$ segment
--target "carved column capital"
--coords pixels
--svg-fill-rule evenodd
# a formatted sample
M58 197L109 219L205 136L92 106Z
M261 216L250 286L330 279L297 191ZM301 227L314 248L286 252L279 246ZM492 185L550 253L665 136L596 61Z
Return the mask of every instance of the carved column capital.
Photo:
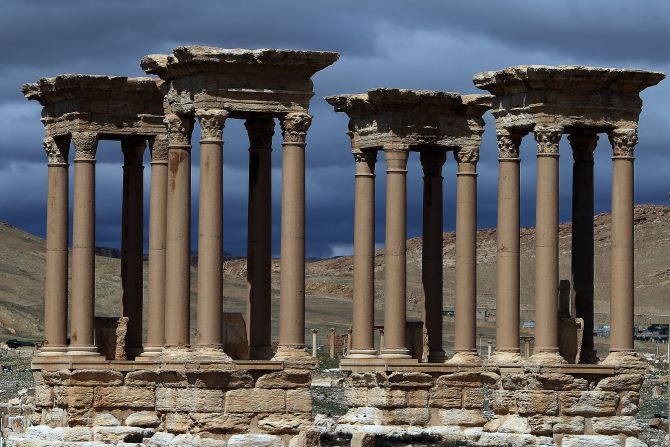
M611 130L608 134L609 139L612 146L614 157L634 157L634 151L638 141L638 137L637 128L620 128Z
M147 145L145 139L141 138L124 138L121 142L122 151L124 155L124 165L129 166L141 166L143 157L144 151Z
M537 155L558 155L559 151L559 145L561 137L562 137L563 129L559 127L536 127L534 131L535 139L537 143Z
M364 151L360 150L351 151L356 164L356 175L369 175L374 176L377 158L377 150L368 150Z
M47 156L48 164L67 164L68 155L68 151L69 141L67 144L62 141L57 141L54 137L46 136L43 140L43 145L45 152Z
M273 118L267 117L259 118L250 118L245 121L245 127L247 131L250 143L250 151L263 149L272 150L272 138L274 134L275 124Z
M166 134L161 134L156 136L152 139L149 142L151 157L151 162L163 162L167 163L168 157L168 139Z
M573 133L568 136L568 140L570 143L573 153L573 160L576 162L582 162L593 163L593 153L596 147L599 136L595 133Z
M384 155L387 166L387 173L396 172L406 173L407 164L409 155L409 151L407 148L389 147L384 147Z
M306 134L312 122L312 116L306 113L288 113L281 118L280 121L284 143L304 143L306 138Z
M221 109L198 109L195 114L199 121L201 128L201 140L214 140L218 141L222 140L222 134L225 126L225 122L229 115L228 111Z
M72 141L75 148L75 160L95 160L98 141L98 134L95 132L74 132L72 135Z
M420 151L420 160L425 177L441 177L442 167L446 160L446 150L441 150L429 149Z
M168 137L168 144L171 146L191 146L191 138L194 122L193 116L180 115L171 113L166 115L164 121L167 127Z
M462 147L454 151L454 156L455 160L459 163L471 163L476 164L479 160L479 147Z
M499 155L499 159L518 159L520 146L524 133L517 131L503 128L496 130Z

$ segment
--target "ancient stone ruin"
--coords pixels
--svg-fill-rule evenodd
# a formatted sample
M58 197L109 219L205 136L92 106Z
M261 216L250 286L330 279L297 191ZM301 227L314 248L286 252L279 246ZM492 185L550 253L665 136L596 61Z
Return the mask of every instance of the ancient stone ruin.
M308 108L312 92L311 76L337 61L338 53L282 50L231 50L190 46L177 48L171 55L149 55L142 60L143 69L157 78L63 75L23 86L25 96L42 104L49 173L44 346L33 361L36 390L35 426L9 440L10 445L117 445L286 446L405 444L483 446L635 446L641 428L635 418L646 367L633 350L633 163L642 90L663 80L663 73L573 66L519 66L475 75L475 85L491 93L479 95L385 88L325 98L337 111L347 113L355 167L354 276L352 329L340 370L346 374L343 386L346 414L329 423L314 412L310 387L315 362L305 345L305 139L312 120ZM249 136L249 182L248 299L245 320L247 348L225 351L222 284L223 129L227 119L244 119ZM109 331L96 331L94 284L95 157L98 140L120 140L123 153L122 314ZM478 357L476 346L476 296L477 165L484 126L483 114L490 110L495 117L499 153L496 348L490 360ZM599 134L607 134L613 149L611 346L609 355L601 361L593 346L593 153ZM519 251L520 141L531 132L538 146L535 329L534 354L526 359L520 352ZM406 314L406 178L408 157L418 151L423 171L423 322L410 332ZM567 322L559 310L558 246L558 141L567 133L574 159L573 180L572 292L576 303L576 320ZM457 163L455 325L454 346L443 346L442 168L450 151ZM275 118L282 130L281 280L278 342L275 352L270 330L271 154ZM387 167L383 343L375 346L374 305L375 165L380 150ZM191 136L196 118L201 125L196 340L190 344L190 288ZM146 340L143 335L142 154L148 141L151 152L151 189ZM75 148L71 295L68 313L68 169L70 141ZM108 356L100 352L112 336L115 347ZM569 328L584 328L581 339Z

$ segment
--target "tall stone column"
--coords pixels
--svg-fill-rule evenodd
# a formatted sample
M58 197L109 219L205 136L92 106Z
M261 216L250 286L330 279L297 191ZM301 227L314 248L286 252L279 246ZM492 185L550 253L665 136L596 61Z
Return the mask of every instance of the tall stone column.
M126 351L131 358L139 355L142 351L143 295L143 167L142 162L146 141L142 139L124 139L121 143L124 156L123 177L121 262L122 302L122 315L129 318L126 336Z
M384 315L384 346L381 352L381 357L392 358L409 358L410 354L406 344L406 259L406 207L407 195L406 186L407 164L409 153L407 148L384 147L384 153L387 165L386 226L385 256Z
M429 352L428 360L432 362L440 362L446 359L442 344L443 273L443 186L442 167L446 159L446 154L445 150L425 149L420 152L420 159L423 169L423 235L422 258L422 280L424 292L424 303L423 316L428 338Z
M558 240L559 162L559 144L562 133L562 128L543 128L535 127L535 136L538 146L536 214L536 221L535 322L535 351L530 361L541 363L565 363L559 352L559 314L558 310L559 266Z
M498 129L497 134L499 161L497 236L497 286L496 309L496 351L492 358L496 363L517 363L521 361L519 341L520 307L520 169L519 147L524 134L514 130L504 129Z
M77 132L72 134L72 140L75 148L74 171L73 245L72 250L72 268L71 339L67 354L74 355L96 354L97 350L94 344L95 280L95 158L98 140L98 135L94 132Z
M615 364L635 360L633 332L634 328L634 150L638 140L637 129L614 129L609 136L613 151L612 206L611 301L611 319L610 354L604 362L610 364Z
M247 337L249 344L249 354L251 359L268 359L272 357L271 334L271 274L272 270L271 259L272 220L271 169L272 141L275 126L273 118L255 118L246 120L245 125L250 140L249 155L247 265Z
M45 305L44 322L44 344L38 353L41 355L61 355L67 350L68 297L68 167L69 139L63 138L45 137L43 142L48 161L48 190L47 213L46 248Z
M200 144L199 218L197 282L198 289L197 312L197 348L203 354L221 355L223 347L223 333L222 329L223 313L223 148L222 134L228 112L224 110L212 109L204 109L196 112L202 130Z
M472 148L461 148L454 153L458 163L457 182L456 217L456 263L455 286L455 324L454 355L450 361L454 363L467 364L480 363L477 353L476 338L476 308L477 304L476 267L477 239L477 178L476 165L479 159L479 147Z
M194 121L192 117L173 114L168 114L165 119L168 131L168 183L167 206L166 250L165 340L165 348L190 348L190 221L191 199L191 135Z
M353 273L354 277L353 281L352 348L347 357L354 358L368 358L375 357L377 353L374 346L374 310L375 228L375 166L377 158L377 151L361 151L355 150L353 153L355 161L355 198Z
M159 135L150 142L151 158L150 211L149 224L149 262L148 295L147 341L145 345L143 355L148 356L157 355L162 351L165 340L165 319L166 245L166 228L168 161L167 137L163 135Z
M281 232L280 291L279 347L275 359L282 359L298 356L308 356L305 346L305 196L305 141L307 131L313 118L307 113L289 113L280 119L283 138L282 173Z
M572 278L572 286L575 296L576 317L584 319L584 327L580 359L580 363L598 363L594 346L593 332L594 326L594 175L594 164L593 153L599 137L594 133L587 134L571 134L568 138L573 151L572 222L571 264Z

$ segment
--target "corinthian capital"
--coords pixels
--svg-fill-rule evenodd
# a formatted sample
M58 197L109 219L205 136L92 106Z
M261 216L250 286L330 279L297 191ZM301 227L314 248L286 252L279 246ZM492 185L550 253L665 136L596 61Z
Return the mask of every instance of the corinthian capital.
M185 145L190 146L191 142L191 136L195 119L189 116L173 114L168 114L165 116L164 123L166 124L168 133L168 139L169 145Z
M168 144L167 135L161 134L153 138L150 142L151 162L167 162L168 158Z
M271 149L272 141L272 137L274 133L275 126L274 119L267 117L269 118L250 118L245 121L245 127L247 131L250 143L250 150L257 150L262 148Z
M49 164L66 164L68 156L68 145L63 143L63 141L57 141L54 137L48 136L43 139L43 145L47 158Z
M519 152L521 141L523 137L523 133L513 130L503 128L496 131L498 148L499 154L499 158L504 159L515 159L519 158Z
M441 176L442 168L446 160L446 150L441 150L429 149L420 151L420 159L425 177L434 177Z
M595 133L578 133L574 134L570 134L568 137L573 153L573 160L579 162L593 162L593 153L596 147L598 139L598 135Z
M458 163L474 163L476 164L479 160L479 147L463 147L457 149L454 153L454 157Z
M75 160L95 160L98 141L98 134L95 132L74 132L72 135L72 140L75 150Z
M638 142L638 134L636 128L626 128L624 129L613 129L608 135L613 151L613 155L616 157L633 157L635 148Z
M306 113L289 113L282 117L280 121L282 130L283 139L285 143L304 143L306 138L306 134L312 122L312 116Z
M559 154L559 144L562 134L563 129L559 127L536 127L534 131L534 135L538 146L537 153L540 154Z
M221 109L200 109L196 111L196 116L199 120L201 128L201 140L221 140L226 119L228 118L229 112Z

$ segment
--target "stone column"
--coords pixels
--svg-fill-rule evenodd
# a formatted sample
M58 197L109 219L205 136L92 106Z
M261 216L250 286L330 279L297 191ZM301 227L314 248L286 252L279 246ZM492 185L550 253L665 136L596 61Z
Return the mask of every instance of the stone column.
M48 189L47 212L46 247L45 307L44 318L44 343L39 352L40 355L61 355L67 350L68 297L68 167L69 139L63 138L45 137L43 142L48 161Z
M223 156L223 145L222 134L228 112L224 110L212 109L206 109L195 112L202 130L200 144L199 220L197 282L198 291L197 308L197 347L201 354L221 355L223 348L223 332L222 328L223 314Z
M520 169L519 147L524 134L514 130L504 129L497 129L497 135L499 159L498 206L497 229L497 287L496 310L496 350L492 358L496 363L517 363L521 361L519 341L520 307Z
M559 354L559 318L558 307L559 285L558 221L559 191L559 144L562 133L562 128L536 128L534 134L538 145L536 213L536 238L535 251L536 255L535 288L535 351L530 361L545 363L565 362Z
M375 357L377 353L374 347L374 307L375 213L375 167L377 156L377 151L353 151L356 166L355 181L354 250L353 261L354 267L353 278L352 349L347 357L356 358L368 358Z
M126 340L126 351L132 359L142 352L143 297L143 167L142 162L146 141L142 139L124 139L121 143L124 156L123 177L121 262L122 302L122 315L129 318L127 327Z
M407 164L409 153L407 148L384 147L384 153L387 165L386 226L385 256L384 313L384 345L381 352L381 357L394 358L409 358L410 354L406 344L406 259L406 205L407 195L406 186Z
M98 353L94 343L95 281L95 157L97 148L98 136L95 132L77 132L72 134L72 140L75 148L74 169L73 245L72 250L72 268L71 339L67 354L74 355L82 355Z
M245 125L250 140L249 155L248 216L247 258L247 339L249 343L249 354L251 359L268 359L272 357L271 334L271 274L272 270L271 259L272 219L271 171L272 139L275 124L273 118L254 118L246 120Z
M594 133L587 134L571 134L568 138L573 151L572 202L572 233L571 256L572 286L575 296L576 317L584 320L584 329L580 359L580 363L597 363L596 353L594 349L593 331L594 327L594 179L593 175L594 164L593 153L599 137Z
M612 200L612 209L611 300L611 320L610 353L603 363L614 364L635 360L633 333L634 327L634 150L638 140L637 129L614 129L609 136L613 151Z
M457 180L456 219L456 263L455 286L455 323L454 356L450 361L454 363L479 363L476 344L476 297L477 293L476 278L477 222L477 180L476 165L479 159L479 147L458 149L454 154L458 164Z
M168 183L167 206L166 247L165 341L165 348L190 348L190 221L191 199L191 165L190 161L191 143L191 135L194 121L192 117L173 114L168 114L165 119L168 132Z
M166 207L167 203L168 153L166 136L162 135L156 137L150 142L151 158L150 214L149 231L149 262L148 295L147 341L145 345L143 355L147 356L156 355L161 352L165 341L165 305L166 259L165 255L166 247Z
M280 119L283 138L282 178L281 227L280 294L279 346L275 359L308 356L305 346L305 181L305 145L306 133L313 118L307 113L289 113Z
M423 316L428 338L429 353L428 358L430 362L442 362L446 358L442 343L443 272L443 186L442 167L446 159L446 152L441 149L425 149L420 152L420 159L424 173L423 182L423 235L422 258L422 280L424 292L424 303Z

